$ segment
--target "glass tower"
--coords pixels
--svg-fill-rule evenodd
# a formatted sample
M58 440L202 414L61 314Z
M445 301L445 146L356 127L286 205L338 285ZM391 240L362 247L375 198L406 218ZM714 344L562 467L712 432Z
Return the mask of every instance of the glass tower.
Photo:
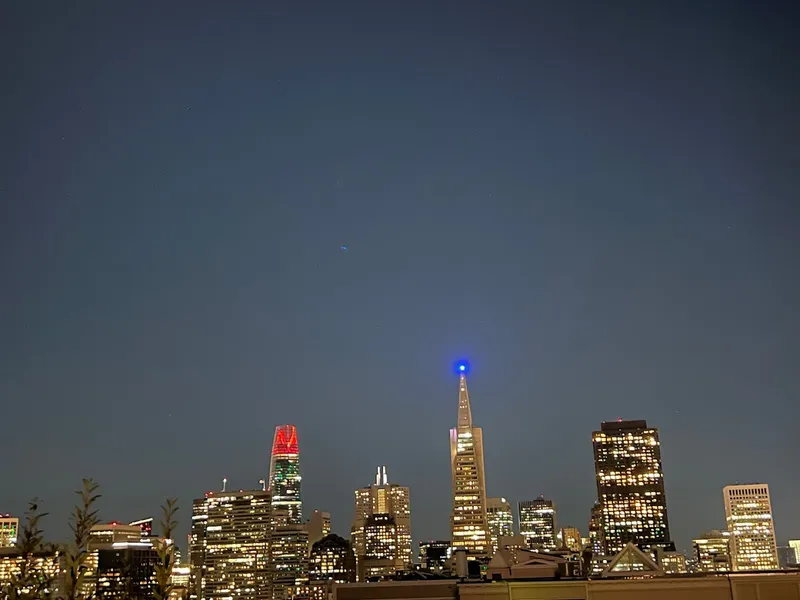
M287 524L303 524L302 513L301 480L299 465L299 450L296 427L292 425L283 425L276 427L272 449L270 468L269 484L272 495L272 502L273 510L284 511L288 514Z

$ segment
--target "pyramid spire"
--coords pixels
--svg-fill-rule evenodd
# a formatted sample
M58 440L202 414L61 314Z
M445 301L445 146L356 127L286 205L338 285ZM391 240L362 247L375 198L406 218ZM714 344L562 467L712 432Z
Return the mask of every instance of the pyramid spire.
M462 371L460 375L459 390L458 423L457 421L457 428L472 427L472 422L471 409L467 386L466 374Z

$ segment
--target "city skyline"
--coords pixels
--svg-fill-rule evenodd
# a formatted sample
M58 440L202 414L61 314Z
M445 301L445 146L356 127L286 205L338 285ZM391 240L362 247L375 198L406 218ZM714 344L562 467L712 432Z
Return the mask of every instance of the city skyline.
M672 538L684 552L697 535L725 525L719 490L737 482L769 482L779 544L800 536L800 481L792 478L798 381L800 280L796 277L799 170L795 167L799 52L792 3L629 2L622 10L603 3L459 2L380 5L350 0L305 5L198 0L165 12L147 4L103 3L88 13L75 3L8 2L0 4L0 42L8 58L0 130L0 390L7 426L1 445L7 460L0 511L21 517L31 496L40 497L48 538L65 540L73 490L89 475L102 484L101 517L125 522L156 514L165 497L178 497L181 540L189 530L189 501L209 489L256 488L266 479L273 427L292 422L301 434L304 514L315 508L332 513L333 531L347 537L353 492L380 463L414 495L413 538L449 539L450 482L446 430L454 425L453 359L470 358L474 421L484 430L486 493L516 503L542 494L558 503L559 521L584 528L596 493L589 435L605 420L642 419L659 428ZM519 455L532 447L546 459L520 468Z
M205 496L232 493L252 492L264 488L270 490L272 509L279 522L293 526L308 537L310 518L315 517L321 521L312 525L313 529L325 527L325 533L338 533L331 526L332 519L328 511L320 512L319 508L307 508L307 514L303 509L300 489L301 473L299 465L299 447L297 426L290 424L275 426L273 439L270 449L269 478L258 482L259 486L250 488L246 487L228 486L228 478L223 478L221 490L208 490ZM663 473L657 427L648 428L645 420L635 420L627 421L619 418L609 422L601 422L601 430L593 432L592 438L595 443L595 469L601 469L597 460L597 436L604 432L613 433L618 430L624 433L634 431L636 436L644 436L641 447L650 447L650 436L655 436L656 448L656 468L661 475L659 485L663 491ZM451 429L451 465L453 458L452 441L460 428L471 433L478 429L482 454L482 431L472 424L472 409L467 388L467 376L470 366L466 360L459 360L455 367L458 378L458 427ZM488 508L493 502L496 510L502 503L510 508L512 501L516 509L511 511L514 534L521 534L523 530L521 512L523 508L542 501L555 513L555 501L540 496L535 500L516 500L497 497L486 497L487 517L487 541L491 529ZM371 486L356 489L356 511L359 512L359 493L375 494L369 490L396 488L404 490L404 503L408 505L408 487L399 488L395 483L389 484L386 465L377 468L376 480ZM420 543L444 538L416 537L411 529L412 544L408 555L415 556ZM556 532L560 531L558 517L553 516L547 534L553 541L552 549L556 548ZM678 551L690 558L696 551L696 534L686 548L678 547ZM768 491L768 484L751 482L743 484L737 483L724 486L723 491L727 493L727 488L765 486ZM584 524L577 527L584 538L589 538L589 517ZM770 520L774 542L780 545L782 538L775 533L773 510ZM132 525L152 524L153 518L136 520ZM727 509L727 494L723 512L724 520ZM486 482L486 476L484 472L479 479ZM18 519L11 515L5 515L13 521ZM381 501L369 500L367 504ZM723 523L721 529L727 531ZM619 550L620 546L610 554Z

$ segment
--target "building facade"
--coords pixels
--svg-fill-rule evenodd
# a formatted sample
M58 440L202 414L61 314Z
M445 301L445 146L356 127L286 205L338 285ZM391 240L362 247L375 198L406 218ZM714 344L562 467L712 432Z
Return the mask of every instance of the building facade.
M466 374L467 366L463 363L459 368L459 394L457 427L450 430L450 448L453 501L451 515L451 538L454 548L465 548L468 555L474 557L485 557L491 554L491 542L487 520L486 499L486 488L482 428L473 426Z
M560 529L559 542L560 540L559 549L566 549L575 552L580 552L583 546L580 532L577 528L570 526L566 526Z
M556 508L553 501L540 496L536 500L522 501L518 502L518 514L520 530L520 534L524 537L529 548L544 550L556 550Z
M267 489L235 492L208 492L204 497L193 502L192 521L190 539L190 557L191 573L189 597L193 599L260 600L271 600L270 546L272 530L272 495Z
M697 567L702 572L731 572L730 544L729 543L730 535L728 531L712 530L693 540L693 552Z
M796 565L800 564L800 540L791 540L791 538L788 542L788 546L793 552L793 562L792 564Z
M309 552L316 542L319 541L331 533L331 520L330 513L320 511L315 509L312 513L310 517L306 522L306 529L308 533Z
M452 554L451 540L432 540L425 542L419 542L419 557L420 565L423 570L430 571L434 573L440 573L445 569L446 565Z
M270 543L270 557L269 561L273 600L291 600L295 598L304 598L308 596L309 566L308 545L308 532L303 525L291 523L275 527L272 533Z
M155 598L155 569L158 562L158 554L149 541L137 541L133 542L120 542L113 544L109 547L98 549L97 562L95 598L111 600L151 600Z
M599 502L595 502L590 512L590 516L588 525L589 535L589 541L594 555L604 555L605 551L605 545L603 535L602 510L602 506Z
M512 509L510 504L505 498L499 497L487 498L487 522L490 534L492 553L496 552L498 548L498 540L502 537L509 537L513 535L513 526L514 522Z
M409 487L389 483L386 467L378 467L375 483L355 491L355 514L351 530L351 541L358 565L359 580L367 573L379 570L379 564L392 572L411 568L412 556L410 501ZM391 555L378 560L375 550L377 541L391 535L395 538L390 545ZM369 551L368 536L369 531L372 536L372 552ZM371 561L372 565L369 569L361 564L365 560Z
M303 524L302 507L301 480L299 460L299 447L296 427L292 425L284 425L276 427L271 454L269 482L269 487L272 494L273 510L285 510L288 514L288 523L293 524Z
M343 538L334 534L329 534L320 540L313 544L309 559L309 578L312 598L318 598L323 599L327 598L328 583L352 583L356 581L356 565L355 556L351 544ZM324 590L324 594L320 593Z
M657 429L648 427L645 420L621 421L603 422L599 431L593 432L593 443L598 501L601 505L604 555L617 554L630 540L641 547L674 547L670 536L659 438Z
M0 516L0 548L14 547L17 540L19 525L19 519L6 514L5 516Z
M756 483L752 484L727 486L723 488L723 493L727 525L730 536L731 562L733 571L752 571L778 569L779 565L769 490L768 484Z

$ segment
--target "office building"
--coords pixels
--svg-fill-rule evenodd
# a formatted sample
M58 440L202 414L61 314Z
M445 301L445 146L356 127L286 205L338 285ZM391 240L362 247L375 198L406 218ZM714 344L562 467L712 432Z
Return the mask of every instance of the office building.
M155 568L159 560L158 555L149 540L135 541L119 542L97 550L97 560L95 597L99 599L118 600L151 600L155 598Z
M310 517L306 522L306 530L308 531L309 551L315 543L331 533L331 520L330 513L320 511L315 509L312 513Z
M273 592L272 596L273 600L291 600L297 598L308 597L309 564L308 545L308 532L303 525L290 523L275 528L271 536L270 557L271 580Z
M760 483L727 486L723 488L724 505L728 530L730 536L731 562L733 571L752 571L778 569L779 565L768 484Z
M269 569L271 529L272 531L272 495L267 489L235 492L208 492L204 498L193 500L190 542L190 563L191 567L190 598L208 600L272 600Z
M795 560L795 556L794 549L788 546L778 546L777 549L779 564L780 569L785 569L792 568L796 564Z
M38 580L45 584L42 590L44 598L57 597L59 592L63 590L62 556L56 551L47 551L39 552L27 558L30 571L39 574L44 580ZM17 581L26 559L16 547L2 547L0 551L0 598L6 599L10 596L7 592L9 586L13 581ZM31 589L26 589L20 598L34 598Z
M423 570L430 571L434 573L441 573L445 568L452 554L451 544L450 540L433 540L425 542L419 542L419 555L420 565Z
M329 534L313 544L309 559L309 575L310 595L313 600L326 600L329 592L331 583L352 583L356 581L356 560L350 542L335 534Z
M294 425L284 425L276 427L272 449L270 467L269 483L274 510L284 510L288 512L288 523L293 524L302 524L302 510L301 479L299 461L299 449L297 431Z
M492 553L496 552L498 548L498 541L500 537L508 537L513 535L513 514L510 503L504 498L501 497L487 498L487 521L489 529L492 549Z
M6 514L6 515L0 517L0 548L13 547L15 546L18 534L19 524L19 519Z
M602 511L602 506L599 502L595 502L590 512L589 527L589 542L591 546L593 554L596 556L604 555L605 549L605 545L603 536Z
M396 550L398 542L398 528L395 518L389 514L374 514L367 518L364 527L364 553L358 559L358 577L360 581L372 581L393 576L409 568L408 562L404 558L399 556Z
M649 427L645 420L629 421L619 421L603 422L599 431L593 432L593 442L598 500L602 507L602 522L604 554L609 555L619 553L630 541L642 548L659 547L675 550L670 537L658 429Z
M351 530L351 541L358 565L359 579L363 573L378 571L396 571L410 568L412 558L410 504L410 493L407 487L389 483L386 466L378 468L374 484L355 491L355 515ZM390 535L396 538L385 547L391 552L386 558L377 559L374 552L368 552L367 527L373 528L373 549L377 539L383 539ZM362 559L373 561L370 568L362 568Z
M546 499L540 495L536 500L522 501L518 503L518 513L520 533L525 539L530 549L539 550L556 550L556 507L552 500Z
M727 572L731 571L730 547L729 542L730 535L728 531L712 530L693 540L693 552L697 567L702 572Z
M575 552L580 552L583 547L580 531L576 528L571 526L567 526L560 529L559 538L559 549L566 549Z
M454 548L465 548L469 557L485 557L491 554L491 542L487 520L486 499L486 487L482 429L473 425L470 402L467 386L467 365L462 363L458 367L459 373L458 426L450 430L450 449L453 502L451 516L451 538Z

